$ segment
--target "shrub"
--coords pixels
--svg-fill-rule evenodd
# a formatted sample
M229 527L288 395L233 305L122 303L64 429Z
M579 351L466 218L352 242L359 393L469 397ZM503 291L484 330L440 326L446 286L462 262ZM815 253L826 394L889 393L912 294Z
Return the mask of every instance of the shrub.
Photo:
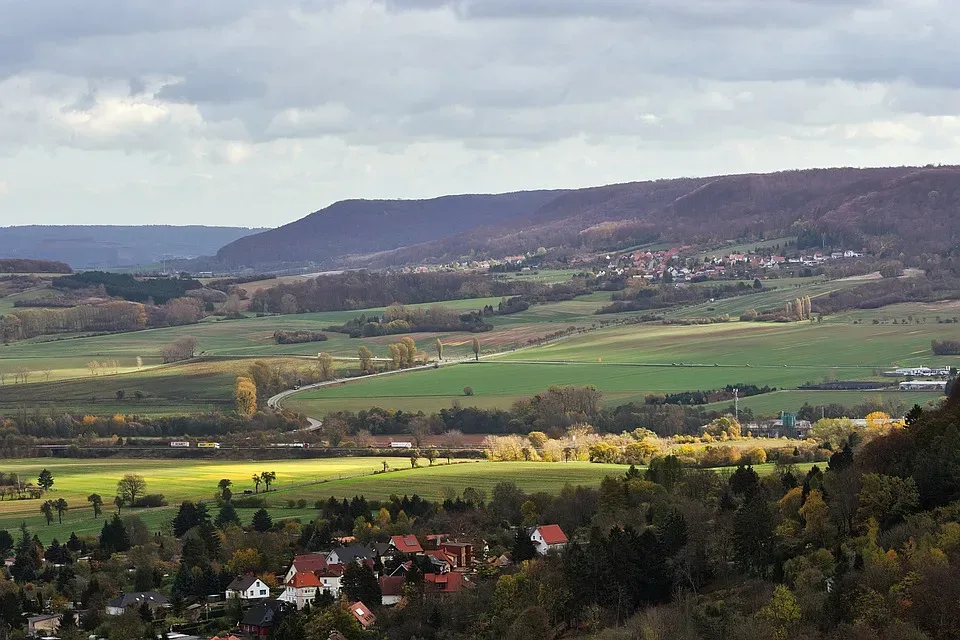
M314 342L320 342L328 340L328 336L324 333L305 331L283 331L279 330L274 332L273 336L277 344L296 344Z
M263 508L267 506L267 502L263 497L254 495L255 496L236 496L232 498L232 502L235 508L241 509L244 508Z
M298 509L305 509L306 507L306 500L301 498L302 499L297 500L297 501L296 505Z
M152 508L166 506L168 504L163 494L148 494L137 499L134 505L135 507L146 508Z
M463 394L466 396L472 396L474 395L474 391L471 386L465 386L463 389Z

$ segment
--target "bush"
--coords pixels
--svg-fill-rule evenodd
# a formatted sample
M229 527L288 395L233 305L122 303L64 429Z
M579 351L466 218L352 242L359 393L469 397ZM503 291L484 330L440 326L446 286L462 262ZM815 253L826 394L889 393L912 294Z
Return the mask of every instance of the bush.
M166 506L168 505L163 494L149 494L137 499L133 506L143 508L152 508Z
M287 502L287 508L292 509L296 508L296 501L293 499L288 499Z
M954 340L933 340L931 344L932 350L935 355L960 355L960 341Z
M253 496L234 496L231 501L234 507L239 509L246 508L263 508L267 507L267 502L263 497L255 495Z
M305 331L281 331L279 330L274 332L273 336L277 344L297 344L313 342L320 342L328 340L328 336L324 333Z
M466 396L473 396L474 394L473 388L469 386L465 386L463 389L463 394Z
M298 509L302 509L301 510L306 508L306 500L301 498L301 499L297 500L297 501L296 505Z

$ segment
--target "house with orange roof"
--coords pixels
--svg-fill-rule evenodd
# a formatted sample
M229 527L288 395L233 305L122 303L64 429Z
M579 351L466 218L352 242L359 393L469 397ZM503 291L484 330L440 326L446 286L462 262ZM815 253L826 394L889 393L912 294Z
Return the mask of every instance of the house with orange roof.
M423 553L423 549L415 535L398 535L391 537L390 544L401 553L408 554L418 554Z

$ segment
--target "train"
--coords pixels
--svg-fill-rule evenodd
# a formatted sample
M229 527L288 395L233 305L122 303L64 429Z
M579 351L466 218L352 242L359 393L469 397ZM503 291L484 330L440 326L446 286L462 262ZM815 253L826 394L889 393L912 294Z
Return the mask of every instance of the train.
M309 448L309 443L299 442L292 443L278 443L270 444L269 447L284 448Z
M219 449L221 448L221 444L217 442L200 442L195 445L199 448L208 448ZM177 448L188 448L192 446L189 441L171 441L169 444L170 447Z
M401 448L408 449L412 448L412 442L395 441L390 444L391 448Z

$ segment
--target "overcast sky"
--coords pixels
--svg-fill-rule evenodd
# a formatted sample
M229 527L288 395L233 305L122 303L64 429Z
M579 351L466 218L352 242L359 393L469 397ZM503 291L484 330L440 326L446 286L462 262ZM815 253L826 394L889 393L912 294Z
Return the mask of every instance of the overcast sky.
M88 0L0 0L0 224L197 224L277 226L344 198L430 197L450 193L582 186L643 179L819 166L960 163L960 26L953 0Z

